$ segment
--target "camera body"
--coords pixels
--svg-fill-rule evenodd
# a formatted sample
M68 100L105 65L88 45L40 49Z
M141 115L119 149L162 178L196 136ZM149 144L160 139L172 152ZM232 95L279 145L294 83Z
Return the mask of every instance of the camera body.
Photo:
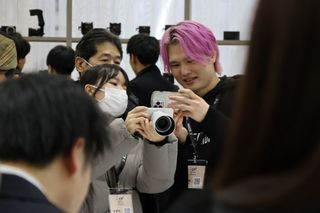
M139 34L145 34L150 35L150 26L140 26L137 28L139 32Z
M110 23L108 28L107 29L114 34L118 36L120 36L121 32L121 23Z
M16 32L16 26L1 26L1 27L0 31L5 33L8 34Z
M30 9L29 12L30 12L30 16L37 16L38 20L38 22L39 28L29 28L28 31L29 36L43 36L44 34L44 26L45 24L43 16L43 11L39 9Z
M148 110L147 111L150 116L150 120L152 121L152 125L156 132L160 135L165 136L169 135L174 131L175 127L175 122L173 118L173 109L171 108L148 108Z
M80 28L82 35L83 35L87 34L89 31L93 29L93 22L81 22L81 26L78 27L79 30Z

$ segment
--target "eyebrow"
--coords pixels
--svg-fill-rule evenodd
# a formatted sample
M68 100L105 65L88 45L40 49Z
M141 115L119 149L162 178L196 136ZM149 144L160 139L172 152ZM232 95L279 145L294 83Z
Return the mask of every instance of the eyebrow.
M176 61L172 60L174 61L169 61L169 64L179 63L180 62Z
M117 55L113 57L112 54L108 53L103 53L100 57L100 58L103 57L109 57L117 59L120 59L121 61L121 56L119 55Z

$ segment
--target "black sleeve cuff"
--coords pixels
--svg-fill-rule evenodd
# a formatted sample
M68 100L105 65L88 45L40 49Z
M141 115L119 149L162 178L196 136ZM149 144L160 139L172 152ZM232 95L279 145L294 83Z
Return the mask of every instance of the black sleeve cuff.
M165 139L159 142L154 142L147 140L146 140L148 143L159 147L164 145L170 142L168 140L168 135Z

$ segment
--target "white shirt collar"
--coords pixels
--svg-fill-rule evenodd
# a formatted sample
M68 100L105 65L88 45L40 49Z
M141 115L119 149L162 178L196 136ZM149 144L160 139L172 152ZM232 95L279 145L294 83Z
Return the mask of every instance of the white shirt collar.
M0 174L14 175L22 178L26 180L32 184L36 187L42 192L43 192L43 188L39 181L34 177L30 174L23 170L13 166L3 165L5 164L0 164Z

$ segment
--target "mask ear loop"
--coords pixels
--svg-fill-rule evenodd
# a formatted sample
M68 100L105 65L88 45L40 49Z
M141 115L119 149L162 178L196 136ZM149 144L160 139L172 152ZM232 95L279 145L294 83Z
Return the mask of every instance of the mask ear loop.
M95 88L95 90L92 95L94 97L95 97L97 92L99 91L104 92L104 96L106 96L106 88L99 88L98 90L98 87L94 85L91 86L94 88Z
M117 73L120 73L120 71L118 72L115 70L115 67L117 67L117 65L112 65L114 66L111 71L112 72L108 73L105 72L102 78L98 80L98 86L92 85L95 89L96 88L95 92L93 93L93 97L95 97L96 93L99 91L103 91L105 94L106 96L106 92L105 89L102 89L103 84L107 83L110 79L114 78L117 74Z
M78 58L81 58L88 66L93 67L95 67L85 59L81 57Z

